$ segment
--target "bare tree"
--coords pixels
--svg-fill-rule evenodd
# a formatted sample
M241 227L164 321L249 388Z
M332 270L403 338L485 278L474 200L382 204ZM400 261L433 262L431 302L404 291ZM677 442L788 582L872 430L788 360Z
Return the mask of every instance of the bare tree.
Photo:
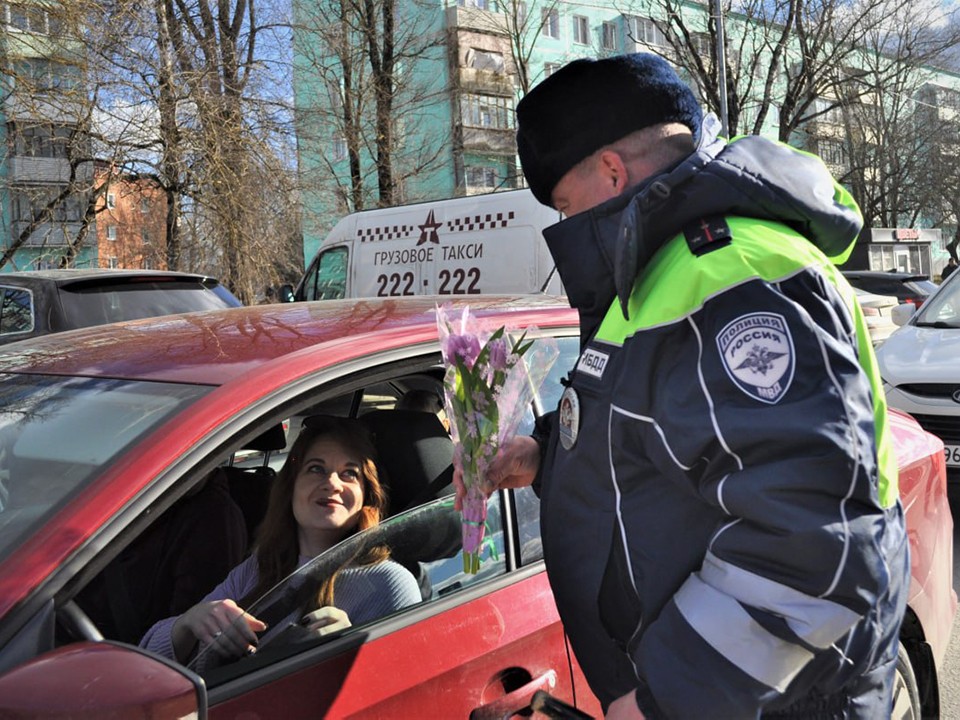
M873 85L895 80L904 61L913 68L933 61L957 40L957 34L933 35L928 11L907 0L860 0L850 3L839 0L750 0L734 5L731 0L724 0L726 77L729 135L761 132L771 111L777 113L779 139L789 142L805 123L839 106L842 101L853 101L849 87L842 90L837 84L860 87L864 93L870 93L870 85L854 84L869 73ZM706 7L689 5L675 0L654 0L651 21L664 38L661 48L652 48L681 67L699 89L708 107L716 111L720 108L717 39L717 17ZM911 55L889 51L896 48L877 44L881 36L890 40L889 31L892 18L902 22L908 19L924 30L923 40L910 43ZM909 34L915 31L900 24L899 29Z
M291 261L290 251L298 209L289 199L299 197L291 189L296 170L289 95L289 52L286 48L288 19L266 0L155 0L146 4L129 0L104 1L101 7L109 19L91 36L90 47L96 49L98 84L106 89L102 111L109 121L116 165L132 176L142 175L157 179L167 196L166 241L168 267L216 273L240 298L250 303L264 296L264 289L291 278L291 263L301 264L299 250Z
M295 2L298 88L297 119L301 148L310 148L309 157L300 157L306 191L316 198L326 195L331 202L321 203L342 213L374 206L393 206L407 199L407 181L437 168L449 145L449 137L432 137L428 142L410 141L425 129L425 120L442 100L440 79L445 61L443 35L430 27L424 4L394 0L321 0L317 2Z

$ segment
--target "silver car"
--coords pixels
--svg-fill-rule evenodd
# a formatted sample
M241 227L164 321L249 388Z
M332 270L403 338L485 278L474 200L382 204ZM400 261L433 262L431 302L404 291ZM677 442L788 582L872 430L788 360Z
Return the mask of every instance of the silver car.
M909 303L900 305L892 310L893 321L902 327L877 349L877 357L889 404L913 415L925 429L941 438L945 445L945 460L952 480L960 480L960 273L955 273L941 284L938 290L927 298L919 310Z

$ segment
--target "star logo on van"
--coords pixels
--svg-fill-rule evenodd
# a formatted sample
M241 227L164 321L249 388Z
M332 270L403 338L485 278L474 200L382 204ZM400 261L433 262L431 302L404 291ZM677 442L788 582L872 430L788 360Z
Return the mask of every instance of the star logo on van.
M436 222L435 218L434 211L430 210L427 218L424 224L417 226L421 232L417 242L417 246L430 242L439 244L440 242L437 230L441 227L442 223Z

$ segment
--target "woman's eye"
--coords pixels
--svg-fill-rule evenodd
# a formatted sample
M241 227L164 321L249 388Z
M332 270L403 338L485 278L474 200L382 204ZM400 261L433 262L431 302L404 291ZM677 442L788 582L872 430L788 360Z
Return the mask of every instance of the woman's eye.
M339 475L342 477L349 480L353 481L358 480L360 476L358 471L353 469L346 469Z

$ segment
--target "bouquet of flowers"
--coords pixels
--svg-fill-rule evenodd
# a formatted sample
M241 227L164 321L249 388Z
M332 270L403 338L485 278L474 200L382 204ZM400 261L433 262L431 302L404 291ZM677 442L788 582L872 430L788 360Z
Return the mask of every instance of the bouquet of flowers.
M445 383L446 412L451 421L451 434L456 445L466 493L462 506L462 552L465 572L474 574L479 571L481 550L486 527L487 499L480 486L487 468L506 439L514 434L525 411L558 355L557 343L551 338L525 340L530 328L518 337L504 326L488 332L466 307L453 318L450 304L436 309L443 358L446 366Z

